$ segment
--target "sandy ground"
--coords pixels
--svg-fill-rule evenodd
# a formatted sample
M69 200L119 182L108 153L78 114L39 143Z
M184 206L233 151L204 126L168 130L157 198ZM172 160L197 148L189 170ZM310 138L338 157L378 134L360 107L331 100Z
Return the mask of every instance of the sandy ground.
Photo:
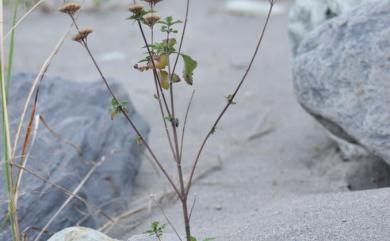
M320 193L335 193L348 191L354 178L361 182L355 189L372 187L374 181L367 178L367 172L357 171L363 165L342 161L335 146L320 126L300 108L294 96L290 66L291 56L287 33L287 13L273 16L259 55L237 100L237 104L230 109L207 146L201 159L200 172L216 164L219 158L223 163L220 169L209 173L195 184L191 193L191 201L196 197L196 204L192 218L193 232L200 237L211 236L221 240L229 240L240 227L244 226L275 203L288 207L290 200L298 200ZM224 0L197 0L192 3L188 31L183 49L199 61L199 67L195 74L195 83L192 89L181 82L174 90L177 99L179 118L183 119L185 108L192 90L196 91L185 141L184 156L185 165L188 169L203 138L225 103L224 97L233 91L244 71L254 47L261 27L264 22L264 16L253 17L233 16L223 10ZM91 46L107 76L123 81L131 95L133 103L151 126L150 142L169 170L173 170L174 166L166 142L156 102L153 97L153 84L150 73L139 73L131 68L142 56L142 42L135 25L124 19L129 15L125 10L95 12L80 15L80 24L96 29L89 41ZM69 19L59 13L45 14L37 12L18 28L15 71L36 72L69 24ZM98 79L98 75L80 46L68 39L49 69L48 75L57 75L77 81L92 81ZM157 175L146 158L135 182L136 189L134 202L168 187L167 182ZM161 12L183 17L184 1L172 0L161 3ZM152 220L165 221L160 211L156 210L135 229L126 229L126 236L143 232ZM181 231L181 217L177 204L164 205L164 211ZM272 240L247 236L244 240ZM264 131L268 133L260 137L248 138ZM290 7L290 1L280 1L285 7ZM261 226L249 232L262 233ZM123 232L112 232L112 236L123 236ZM267 218L266 214L258 218ZM378 168L383 169L380 162Z

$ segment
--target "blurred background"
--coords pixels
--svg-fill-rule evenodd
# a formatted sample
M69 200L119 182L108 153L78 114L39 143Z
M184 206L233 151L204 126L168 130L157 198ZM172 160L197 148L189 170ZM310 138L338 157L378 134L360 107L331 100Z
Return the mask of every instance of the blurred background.
M190 198L197 199L193 219L195 233L221 238L230 236L233 227L242 226L256 213L274 202L305 194L339 192L351 189L350 180L358 179L355 189L363 189L371 187L368 181L371 177L364 172L348 172L356 164L343 162L337 147L320 125L299 106L294 93L291 63L293 52L288 33L288 14L295 1L291 0L279 0L275 7L259 53L234 106L228 112L208 144L201 159L199 179ZM174 87L179 119L183 119L191 93L196 91L190 114L184 148L184 163L187 172L204 137L226 102L226 96L232 92L246 70L263 26L268 9L268 1L220 0L193 0L191 4L183 50L199 62L195 72L193 87L181 82ZM116 80L123 84L122 91L128 93L135 109L151 128L147 139L170 171L174 170L157 103L154 97L154 85L151 73L141 73L132 67L144 57L144 44L136 24L126 19L131 15L127 10L128 1L116 0L97 1L85 1L83 10L77 20L80 26L93 28L93 32L88 39L89 45L105 75L111 80ZM70 26L70 18L56 10L63 2L47 0L17 27L13 73L37 73L57 42ZM46 77L60 77L76 83L89 83L103 85L96 70L84 49L69 36L49 67ZM134 182L134 190L129 199L130 209L149 205L154 195L170 188L162 175L157 173L147 156L142 155L142 163ZM115 238L143 232L152 220L165 220L160 211L151 209L142 218L131 215L123 223L110 230ZM184 19L186 0L163 0L156 7L161 16L172 16L176 19ZM177 204L170 199L162 205L177 226L181 228L181 219ZM9 28L12 11L10 5L6 10L6 23ZM29 9L28 4L19 9L21 14ZM107 110L110 102L107 98ZM163 37L157 34L156 39Z

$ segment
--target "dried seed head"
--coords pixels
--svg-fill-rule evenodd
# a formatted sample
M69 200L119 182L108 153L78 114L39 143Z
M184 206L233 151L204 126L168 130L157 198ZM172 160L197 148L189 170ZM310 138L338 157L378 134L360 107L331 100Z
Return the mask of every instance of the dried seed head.
M128 8L129 11L135 14L140 13L144 8L145 7L141 4L131 4Z
M81 5L76 3L67 3L63 5L58 9L61 12L71 15L74 15L81 7Z
M148 4L153 4L154 5L163 0L145 0L143 1L150 3Z
M93 32L93 29L89 28L83 28L85 29L81 29L75 36L74 35L72 39L75 41L80 42L83 40L85 40L88 36L90 34Z
M151 26L152 26L161 19L161 17L157 15L152 13L149 13L143 16L143 22L148 25Z

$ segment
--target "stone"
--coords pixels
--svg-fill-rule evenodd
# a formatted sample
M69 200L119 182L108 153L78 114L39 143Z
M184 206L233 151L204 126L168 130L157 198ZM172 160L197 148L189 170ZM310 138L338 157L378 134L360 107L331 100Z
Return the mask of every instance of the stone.
M128 241L160 241L155 236L151 236L147 234L143 234L139 235L136 235L131 237ZM176 235L172 234L163 234L161 241L180 241Z
M330 19L334 17L338 16L356 7L364 2L369 2L374 0L296 0L295 4L291 10L289 15L289 19L288 28L290 40L292 47L294 53L295 53L299 45L304 38L308 34L318 26Z
M54 234L48 241L117 241L119 240L112 239L106 235L102 233L95 230L83 227L71 227L63 230Z
M254 0L230 0L225 3L225 10L229 13L234 14L232 15L247 16L265 16L269 13L270 4L267 2L258 1ZM272 14L274 15L278 15L282 14L286 11L285 10L284 6L280 4L276 4L273 8Z
M37 112L54 132L59 134L60 139L49 131L40 121L37 134L26 165L30 169L44 177L48 178L50 182L60 185L73 192L97 161L100 163L77 194L89 202L88 207L78 199L73 199L48 228L49 234L70 226L79 225L96 228L108 221L104 215L98 211L97 207L101 208L107 215L111 217L128 209L128 202L131 196L133 180L141 163L141 156L144 149L142 145L137 144L137 136L123 117L119 115L112 121L109 111L111 98L102 81L90 83L71 82L63 79L50 77L43 80L39 93ZM48 183L25 172L22 179L20 197L18 203L18 214L22 231L28 227L43 228L48 221L59 209L68 196ZM35 76L28 74L19 74L14 77L9 99L11 135L14 136L17 122L27 95ZM110 81L113 89L120 99L128 101L128 114L145 136L149 133L149 127L132 105L128 96L122 85L114 81ZM0 221L6 215L7 209L5 201L7 197L4 188L0 188ZM0 231L0 240L9 240L9 229L5 228ZM27 229L28 236L32 239L38 232L31 229ZM4 165L0 165L0 172L3 173ZM25 139L22 135L21 142ZM26 119L29 119L29 112Z
M353 10L329 21L316 29L306 37L298 49L293 62L293 68L294 84L297 97L303 108L313 116L325 127L347 155L357 157L366 154L381 158L390 165L390 111L388 107L390 103L390 30L390 1L371 1L361 5Z

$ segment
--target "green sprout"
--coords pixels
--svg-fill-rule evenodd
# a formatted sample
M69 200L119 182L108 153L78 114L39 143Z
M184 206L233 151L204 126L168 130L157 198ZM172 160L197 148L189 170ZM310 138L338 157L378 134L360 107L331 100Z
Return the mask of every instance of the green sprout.
M154 236L159 240L161 241L161 237L163 236L166 225L164 224L160 224L160 222L156 221L150 225L150 229L145 232L145 234L149 234L149 236Z
M178 30L177 30L171 27L177 24L183 23L181 22L183 21L179 20L174 21L172 16L168 16L163 20L158 21L158 23L162 25L160 31L168 34L173 33L178 33Z
M128 105L128 101L121 101L114 98L113 98L111 102L110 112L111 114L111 118L112 120L116 117L118 113L123 112L129 113L128 112L128 110L126 106Z

